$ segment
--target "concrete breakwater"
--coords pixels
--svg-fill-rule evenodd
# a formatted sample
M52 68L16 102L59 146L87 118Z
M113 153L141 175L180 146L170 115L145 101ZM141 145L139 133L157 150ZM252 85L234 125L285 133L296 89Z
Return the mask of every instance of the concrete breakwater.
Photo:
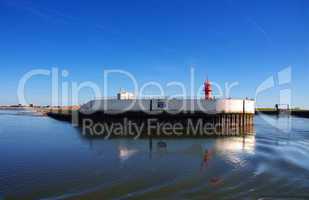
M70 121L80 127L85 135L109 137L114 136L147 137L195 137L218 136L231 136L249 134L253 133L254 105L255 101L248 99L103 99L101 100L93 100L81 106L80 110L67 110L59 112L50 111L47 115L60 120Z

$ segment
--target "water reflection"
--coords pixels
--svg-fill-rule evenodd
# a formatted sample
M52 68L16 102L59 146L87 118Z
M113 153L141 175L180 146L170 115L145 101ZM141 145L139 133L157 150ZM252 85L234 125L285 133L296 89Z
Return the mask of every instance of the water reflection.
M219 157L224 160L233 165L242 165L248 156L255 154L256 140L254 135L250 135L243 137L210 138L190 139L141 139L137 140L129 139L110 139L112 140L92 139L89 140L89 149L95 152L100 156L105 155L111 156L116 153L119 160L123 162L129 160L138 154L148 154L148 159L159 159L163 157L174 156L174 157L187 156L195 158L200 158L201 162L201 168L206 168L210 160L214 157Z
M213 153L214 153L212 149L206 149L204 152L204 153L201 164L201 170L205 169L208 165L209 161L212 159Z
M216 140L215 144L215 148L217 152L224 154L228 152L243 153L254 154L255 150L255 136L253 135L247 135L249 136L241 137L235 137L223 138Z
M278 129L264 122L257 116L256 121L256 135L248 135L244 137L168 139L164 138L140 139L121 138L108 140L85 137L76 129L69 124L47 118L13 115L0 115L0 127L3 131L0 135L0 191L6 199L39 199L57 196L62 197L77 195L72 197L83 196L79 199L109 199L128 198L127 194L142 199L152 199L155 195L159 199L163 198L178 199L194 197L198 199L217 199L228 194L231 199L245 199L249 197L256 199L268 196L272 197L277 194L294 197L300 194L305 195L309 185L309 119L293 118L294 127L290 131L291 137ZM89 192L99 193L97 196L86 197ZM276 123L283 123L280 118Z
M129 149L128 147L121 145L118 146L119 154L119 158L121 161L125 161L134 155L138 153L139 150L137 149L133 149L135 148Z
M247 135L249 136L242 137L224 138L216 140L215 145L214 147L217 154L218 154L229 163L235 166L236 167L243 167L245 164L246 158L250 155L254 155L255 151L256 144L255 137L254 135Z

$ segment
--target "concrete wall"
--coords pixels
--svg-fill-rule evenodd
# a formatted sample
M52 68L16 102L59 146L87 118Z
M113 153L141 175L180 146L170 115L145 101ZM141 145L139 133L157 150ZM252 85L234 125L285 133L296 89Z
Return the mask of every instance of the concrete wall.
M255 102L252 100L234 99L218 99L216 105L216 112L221 113L243 113L243 110L245 110L245 113L251 113L251 114L255 113Z
M243 113L243 109L245 109L245 113L255 113L255 103L253 100L231 99L219 99L213 100L195 99L191 100L187 99L182 100L178 99L156 99L150 100L146 99L126 100L107 99L105 100L99 100L91 101L81 107L81 111L84 112L104 111L106 113L120 113L126 111L159 112L159 113L165 111L170 113L189 112L202 112L210 114L225 113Z
M174 113L181 112L199 111L211 114L212 113L216 113L216 101L208 101L201 99L197 99L191 100L187 99L181 100L177 99L163 100L156 100L158 99L154 100L153 99L152 108L155 111L163 111L163 110ZM159 106L163 104L161 103L165 104L164 108Z
M94 100L89 102L81 107L81 112L90 113L92 113L98 111L103 111L106 113L119 113L127 111L140 111L147 112L150 110L150 106L151 100L139 99L138 101L137 99L133 100L125 100L109 99L105 99L103 100Z

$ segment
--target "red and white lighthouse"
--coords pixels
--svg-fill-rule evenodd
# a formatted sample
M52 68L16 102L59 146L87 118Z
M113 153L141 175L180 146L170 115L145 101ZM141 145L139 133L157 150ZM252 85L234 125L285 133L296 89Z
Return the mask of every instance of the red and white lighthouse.
M207 79L204 83L205 100L211 100L212 98L212 87L210 81Z

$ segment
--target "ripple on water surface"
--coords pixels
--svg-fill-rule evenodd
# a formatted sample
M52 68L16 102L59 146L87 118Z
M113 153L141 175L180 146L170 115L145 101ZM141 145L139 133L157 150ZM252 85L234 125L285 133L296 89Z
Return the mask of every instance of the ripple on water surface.
M111 198L125 198L129 197L150 198L219 198L265 198L284 198L293 197L303 199L309 198L306 193L309 189L309 120L300 118L282 119L273 117L270 124L265 121L263 117L258 116L255 120L255 126L256 134L244 137L184 139L153 139L151 146L149 140L115 139L108 140L87 138L82 136L79 129L73 127L69 124L51 119L47 117L38 117L28 113L18 113L18 111L0 111L0 196L10 199L70 198L74 199L81 196L85 199L102 197ZM291 125L288 132L285 126L280 130L280 125L290 121Z

